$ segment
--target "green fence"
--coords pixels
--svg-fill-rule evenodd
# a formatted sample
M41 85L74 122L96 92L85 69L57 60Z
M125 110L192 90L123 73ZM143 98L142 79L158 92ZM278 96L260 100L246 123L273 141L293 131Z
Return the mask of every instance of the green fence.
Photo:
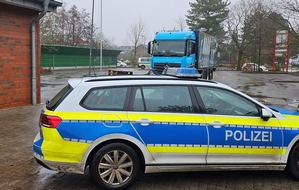
M89 66L90 54L90 48L83 47L61 46L45 45L41 45L41 66L46 68L63 67L75 67L73 68L80 67ZM117 61L117 57L121 51L119 50L114 50L102 49L102 66L106 67L111 66L116 66ZM93 49L92 51L91 66L100 66L100 49Z

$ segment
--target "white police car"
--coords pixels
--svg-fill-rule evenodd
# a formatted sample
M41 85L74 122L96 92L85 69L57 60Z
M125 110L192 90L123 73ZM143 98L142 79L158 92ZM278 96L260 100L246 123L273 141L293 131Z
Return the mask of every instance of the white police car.
M280 109L279 111L272 109L241 93L225 85L210 81L163 76L103 76L94 78L73 79L69 80L69 84L51 100L41 112L40 121L40 131L34 141L34 155L38 162L47 168L63 172L84 173L85 168L89 166L92 179L101 187L105 189L125 189L135 180L139 173L212 170L226 169L243 170L261 169L282 170L287 166L290 172L295 178L299 180L299 113Z

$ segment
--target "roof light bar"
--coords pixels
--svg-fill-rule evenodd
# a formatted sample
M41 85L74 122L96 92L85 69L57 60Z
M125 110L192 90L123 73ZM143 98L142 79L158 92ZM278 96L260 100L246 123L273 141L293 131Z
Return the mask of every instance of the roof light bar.
M195 68L177 68L167 67L167 69L166 67L162 73L162 75L166 75L179 77L184 78L201 78L201 74L199 74L198 70Z

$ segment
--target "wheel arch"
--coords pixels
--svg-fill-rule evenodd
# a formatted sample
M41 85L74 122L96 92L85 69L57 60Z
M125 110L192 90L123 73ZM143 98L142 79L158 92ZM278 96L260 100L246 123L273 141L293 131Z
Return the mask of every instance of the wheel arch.
M146 163L148 160L153 159L150 155L146 149L146 147L138 140L131 136L125 135L117 135L109 135L96 140L91 145L86 151L82 160L85 166L85 168L90 164L93 157L97 152L99 150L106 145L110 144L111 143L122 143L127 145L131 147L137 154L139 158L141 164L140 167L142 172L144 172Z
M287 164L289 159L290 154L296 145L299 144L299 134L295 136L289 144L286 150L286 152L284 156L282 156L282 162Z

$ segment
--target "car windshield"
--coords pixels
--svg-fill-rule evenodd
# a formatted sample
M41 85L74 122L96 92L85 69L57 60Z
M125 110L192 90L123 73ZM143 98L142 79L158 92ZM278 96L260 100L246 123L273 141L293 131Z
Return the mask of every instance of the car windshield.
M166 41L155 41L153 51L153 55L156 56L184 56L185 54L185 49L186 41L164 40Z

